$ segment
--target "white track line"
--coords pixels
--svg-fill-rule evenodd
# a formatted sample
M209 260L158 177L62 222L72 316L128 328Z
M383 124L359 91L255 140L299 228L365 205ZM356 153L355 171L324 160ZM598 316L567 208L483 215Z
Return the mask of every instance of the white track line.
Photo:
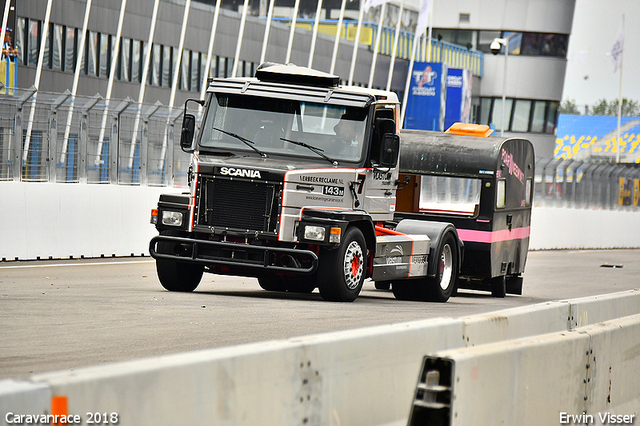
M155 260L152 259L148 260L130 261L100 262L76 263L54 264L36 265L32 265L0 266L0 269L11 269L34 268L61 267L72 266L85 266L108 265L135 264L156 262Z

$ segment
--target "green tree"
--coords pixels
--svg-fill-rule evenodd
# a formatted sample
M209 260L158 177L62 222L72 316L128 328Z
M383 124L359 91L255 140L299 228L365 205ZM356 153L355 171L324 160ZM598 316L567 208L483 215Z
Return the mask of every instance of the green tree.
M575 102L575 100L566 100L561 103L561 104L559 108L559 113L562 114L581 115Z
M614 116L618 116L618 105L619 103L617 99L610 102L604 99L600 99L590 109L589 115ZM640 104L636 101L623 98L622 101L622 108L621 115L627 117L635 117L640 116Z

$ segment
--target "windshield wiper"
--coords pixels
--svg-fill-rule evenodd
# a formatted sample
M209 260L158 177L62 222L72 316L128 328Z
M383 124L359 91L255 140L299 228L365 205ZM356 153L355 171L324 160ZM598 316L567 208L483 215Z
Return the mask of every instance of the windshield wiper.
M212 127L212 129L235 138L239 140L252 149L262 157L264 158L268 158L268 155L254 146L255 142L252 141L239 135L216 127Z
M310 145L306 143L287 139L281 137L280 140L302 146L306 148L325 159L332 163L334 166L338 166L338 161L331 158L327 156L323 153L324 150L320 148Z

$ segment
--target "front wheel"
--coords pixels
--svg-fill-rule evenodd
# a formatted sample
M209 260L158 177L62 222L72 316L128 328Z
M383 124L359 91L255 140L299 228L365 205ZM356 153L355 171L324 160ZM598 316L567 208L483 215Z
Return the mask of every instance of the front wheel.
M156 259L156 265L157 275L162 286L168 291L183 292L191 292L195 290L199 284L203 276L204 268L202 265L192 264L160 259Z
M350 227L345 233L341 244L336 250L322 250L318 274L318 285L322 298L329 301L350 302L356 299L362 288L367 268L367 248L363 233L356 227Z
M301 293L312 293L316 287L314 280L305 280L301 278L296 278L272 276L258 277L258 282L261 288L268 291Z

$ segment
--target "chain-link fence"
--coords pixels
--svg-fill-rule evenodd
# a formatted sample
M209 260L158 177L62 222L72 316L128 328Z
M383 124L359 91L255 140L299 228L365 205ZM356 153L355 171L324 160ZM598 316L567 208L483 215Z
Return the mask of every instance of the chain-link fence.
M139 105L131 99L106 101L100 97L73 96L67 91L61 94L16 89L7 94L0 94L0 181L48 182L165 186L186 187L190 156L180 150L179 141L182 107L170 109L159 103ZM640 186L640 164L594 163L560 159L537 159L534 204L538 206L554 206L595 209L623 210L639 210ZM21 142L16 136L22 135Z
M0 180L20 180L26 182L103 183L130 185L187 186L187 173L190 157L179 149L179 132L174 129L180 126L181 108L168 109L158 102L154 105L138 104L131 99L106 101L98 95L93 97L79 96L74 97L67 91L61 94L16 89L12 94L0 94ZM22 134L22 141L17 140L14 136Z

